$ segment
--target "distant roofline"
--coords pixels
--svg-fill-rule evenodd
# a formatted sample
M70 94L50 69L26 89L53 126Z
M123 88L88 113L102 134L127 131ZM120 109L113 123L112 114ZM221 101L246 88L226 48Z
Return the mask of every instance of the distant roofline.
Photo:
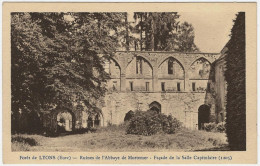
M171 53L186 54L212 54L217 55L222 53L214 53L200 52L182 52L168 51L115 51L118 52L128 52L133 53L137 52L142 53Z

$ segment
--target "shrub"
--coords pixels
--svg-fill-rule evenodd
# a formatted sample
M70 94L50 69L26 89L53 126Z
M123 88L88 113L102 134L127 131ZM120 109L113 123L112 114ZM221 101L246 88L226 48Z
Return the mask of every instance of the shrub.
M222 133L226 131L226 125L223 123L219 123L218 125L217 123L216 130L217 132L221 132Z
M59 133L54 130L51 128L45 128L46 133L45 131L44 134L46 137L55 137L59 136Z
M145 112L141 111L137 111L131 119L126 129L127 134L146 135L146 136L151 135L153 135L159 132L168 133L166 134L171 134L175 133L176 129L178 129L179 128L181 124L180 123L177 119L169 115L169 116L159 113L152 111L147 111Z
M98 130L97 129L96 127L90 127L88 130L89 132L94 133Z
M179 129L181 126L181 122L175 118L173 118L170 114L167 118L168 122L169 122L169 126L166 126L164 130L165 131L167 132L165 133L171 134L175 133L176 129Z
M209 132L221 132L222 133L226 131L226 125L223 123L217 123L219 124L213 123L205 123L204 125L204 129Z
M75 130L70 133L72 134L82 134L90 131L89 130L88 128L77 128L79 129L75 129Z
M124 120L124 121L128 121L131 120L131 119L134 115L134 113L131 109L130 111L126 113Z
M209 132L212 131L214 131L217 125L216 123L205 123L204 125L204 129Z

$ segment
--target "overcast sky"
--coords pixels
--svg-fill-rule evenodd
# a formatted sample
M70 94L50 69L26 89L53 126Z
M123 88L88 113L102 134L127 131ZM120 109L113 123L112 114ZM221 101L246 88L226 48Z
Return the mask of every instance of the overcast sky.
M230 31L233 25L233 21L236 17L236 13L225 13L221 12L199 13L198 12L194 13L181 13L180 11L180 18L181 22L186 21L192 24L194 28L195 34L195 44L199 47L201 52L208 52L217 53L221 51L230 38L229 36L231 31Z

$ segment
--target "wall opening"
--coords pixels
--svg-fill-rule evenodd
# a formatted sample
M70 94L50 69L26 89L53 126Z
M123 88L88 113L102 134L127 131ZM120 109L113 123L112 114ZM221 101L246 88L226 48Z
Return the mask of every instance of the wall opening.
M161 104L155 101L153 102L149 105L149 110L157 112L157 113L161 113Z
M130 91L133 91L134 90L133 86L133 82L129 82L130 84Z
M117 91L118 89L117 90L118 85L117 87L117 81L113 81L113 88L112 86L113 91Z
M178 81L177 86L177 91L181 91L180 84Z
M120 91L121 89L121 68L118 63L115 59L112 58L108 60L105 60L104 68L105 72L109 74L110 78L108 82L107 83L107 87L109 91Z
M100 126L100 123L101 119L99 114L98 113L95 117L94 123L94 127L96 127Z
M149 91L149 82L146 82L146 91Z
M220 121L223 122L224 122L224 114L222 113L220 113Z
M196 85L194 81L192 84L192 91L196 91Z
M196 80L200 79L204 80L208 80L210 79L211 63L206 59L202 57L203 58L200 58L194 61L191 65L189 69L189 79L192 80Z
M207 105L201 105L198 110L198 126L199 130L203 130L204 129L204 125L205 123L209 123L210 109L211 108Z
M94 127L92 116L89 116L87 122L88 126L87 124L88 128Z
M161 85L161 91L165 91L165 82L162 82Z
M94 114L88 116L87 123L87 127L90 128L97 127L101 126L101 114L99 113L95 113L97 114L92 115Z
M63 132L72 131L73 127L73 121L72 114L69 112L61 112L57 114L57 122L58 132Z
M173 65L173 58L169 58L168 63L168 74L173 74L174 73L173 68L174 70Z
M136 74L142 74L143 67L142 63L143 65L143 61L142 57L137 57L136 60Z
M172 57L168 57L170 58L167 58L162 62L159 64L158 69L158 78L165 78L180 79L184 79L184 69L182 64L176 59Z
M210 91L211 87L209 81L207 84L207 91Z

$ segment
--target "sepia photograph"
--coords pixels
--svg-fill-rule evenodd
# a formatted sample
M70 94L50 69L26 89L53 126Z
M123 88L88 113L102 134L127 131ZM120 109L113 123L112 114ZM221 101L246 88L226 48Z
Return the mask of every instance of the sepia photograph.
M247 47L246 32L247 12L242 10L234 10L221 12L187 11L173 10L159 11L135 9L122 11L59 11L13 11L9 13L10 31L10 99L11 103L8 115L10 119L10 131L11 152L162 152L191 152L195 153L206 152L248 151L247 126L249 122L247 118L247 92L246 88L247 72L246 67ZM89 160L88 156L84 155L77 158L83 160ZM215 158L204 155L200 160ZM140 159L132 156L135 160Z

